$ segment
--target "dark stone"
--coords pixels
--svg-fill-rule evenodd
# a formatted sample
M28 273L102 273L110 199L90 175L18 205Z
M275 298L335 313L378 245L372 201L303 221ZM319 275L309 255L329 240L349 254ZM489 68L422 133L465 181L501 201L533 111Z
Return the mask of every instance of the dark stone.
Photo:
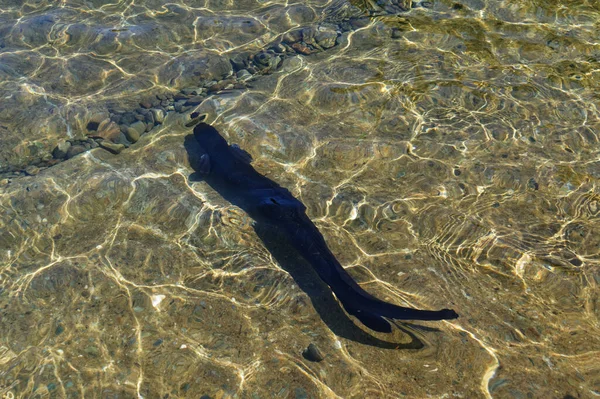
M123 114L120 121L120 124L124 124L129 125L137 121L135 114L132 112L127 112Z
M295 399L308 399L309 397L305 389L301 387L297 388L296 388L294 392L295 394Z
M230 58L230 62L233 68L233 71L237 71L241 69L244 69L248 62L248 58L249 54L245 53L240 53L242 54L237 54Z
M183 100L187 100L189 97L190 96L182 93L176 93L174 97L175 102L176 101Z
M80 145L72 145L68 150L66 155L66 159L70 159L77 155L86 151L85 147Z
M578 258L574 258L568 261L570 262L570 263L577 267L581 266L584 263Z
M350 24L354 30L355 30L366 27L367 26L370 24L370 18L365 18L367 17L363 18L357 18L350 21Z
M320 351L315 344L311 343L310 343L308 347L302 352L302 356L309 361L318 362L322 361L324 358L323 354Z
M286 47L280 43L274 45L270 48L276 53L282 53L286 52Z
M256 63L259 65L267 66L269 65L270 55L267 53L263 52L258 54L254 57L255 64Z
M145 121L148 126L153 126L155 123L154 117L152 113L150 111L149 113L145 115Z
M100 123L93 121L91 121L87 124L86 129L89 131L97 131L99 124Z
M528 182L528 188L535 190L537 190L539 189L539 185L534 178L531 178Z
M186 101L185 104L187 106L193 105L197 105L201 103L204 99L204 97L202 96L194 96Z
M55 149L53 150L52 154L55 159L64 159L67 155L69 149L70 149L71 145L69 142L65 141L66 142L59 143Z
M111 114L110 116L110 120L116 123L116 124L120 124L121 120L121 114Z

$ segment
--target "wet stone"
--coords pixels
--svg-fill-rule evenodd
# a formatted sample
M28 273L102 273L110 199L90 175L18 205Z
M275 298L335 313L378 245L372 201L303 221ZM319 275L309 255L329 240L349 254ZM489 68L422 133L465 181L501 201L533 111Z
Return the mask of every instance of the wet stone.
M286 48L283 44L279 43L271 47L272 50L276 53L284 53L286 52Z
M68 150L66 155L66 159L70 159L77 155L86 151L85 147L81 145L72 145Z
M137 130L132 127L128 127L124 133L128 141L132 143L136 143L139 139L140 138L140 134ZM144 126L144 132L145 130L145 124Z
M309 397L305 389L301 387L299 387L294 390L295 398L296 399L308 399Z
M197 105L201 103L204 99L204 97L202 96L194 96L186 101L185 104L186 105Z
M186 100L178 100L174 105L174 110L179 113L183 112L182 111L182 109L186 102Z
M129 128L134 130L140 135L144 133L146 129L146 125L145 123L141 121L137 121L130 126L131 127Z
M145 115L145 121L147 125L147 127L146 132L147 130L148 132L155 123L154 116L152 112L150 112Z
M151 109L151 110L154 120L155 123L160 124L164 121L165 116L165 112L161 109L155 108Z
M337 37L337 33L334 29L324 28L321 27L316 33L314 37L317 43L318 44L325 49L331 48L331 47L335 46Z
M182 93L176 93L174 96L174 100L176 101L187 100L189 97L190 96Z
M109 141L104 140L99 143L100 147L114 154L119 154L124 148L125 150L125 145L121 144L116 144Z
M313 52L309 47L304 44L300 43L293 43L291 47L296 51L299 53L306 55L308 55L312 53Z
M37 166L31 165L30 165L25 168L25 173L30 176L33 176L38 174L40 170Z
M106 140L110 140L113 141L117 139L121 131L119 125L115 122L109 119L105 119L99 126L97 135L101 137Z
M194 93L197 89L193 88L185 88L181 90L181 93L185 96L193 95Z
M243 70L238 71L236 75L238 79L243 80L247 80L251 78L253 76L245 69L241 69Z
M314 343L310 343L308 347L302 352L302 356L309 361L318 362L322 361L324 358L323 354L321 352Z
M65 141L58 144L56 148L53 150L52 154L54 158L58 159L62 159L66 158L67 154L68 151L71 146L70 142Z

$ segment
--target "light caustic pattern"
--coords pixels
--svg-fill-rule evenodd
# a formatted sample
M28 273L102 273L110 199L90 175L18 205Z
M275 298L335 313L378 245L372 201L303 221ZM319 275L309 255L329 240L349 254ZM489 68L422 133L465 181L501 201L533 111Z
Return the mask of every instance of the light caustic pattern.
M398 16L376 16L353 27L335 48L314 56L288 58L279 72L256 80L247 92L212 96L198 107L227 138L252 154L256 169L291 190L302 201L336 257L369 292L392 302L426 309L454 308L462 317L452 322L410 324L390 336L375 334L376 338L397 344L393 350L378 341L366 342L346 324L343 312L327 317L335 308L334 298L320 284L298 280L298 270L310 268L291 252L279 257L267 250L252 228L252 220L201 182L191 183L182 138L191 131L176 114L118 157L97 149L51 168L37 176L16 179L0 188L0 392L7 397L55 396L158 397L345 397L586 398L600 395L599 255L600 177L598 101L597 9L584 2L492 2L486 7L475 2L441 2ZM327 355L322 363L308 363L299 353L312 341ZM117 19L126 13L101 6L97 11ZM258 15L270 6L256 4L248 9ZM217 5L205 3L194 6L221 13ZM164 48L179 46L175 36L165 39ZM411 333L425 346L411 350ZM142 6L131 2L127 12Z

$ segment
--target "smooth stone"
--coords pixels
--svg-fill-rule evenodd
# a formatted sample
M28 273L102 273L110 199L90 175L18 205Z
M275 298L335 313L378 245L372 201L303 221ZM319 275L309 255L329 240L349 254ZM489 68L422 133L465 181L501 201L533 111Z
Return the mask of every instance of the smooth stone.
M102 140L104 141L99 142L100 147L114 154L119 154L124 148L125 150L125 145L121 144L116 144L106 140Z
M37 166L31 165L30 165L25 168L25 173L30 176L34 176L38 174L40 170Z
M96 112L91 115L88 120L88 125L91 121L91 123L95 123L98 124L109 117L109 116L108 112Z
M72 145L68 150L66 155L66 159L70 159L77 155L86 151L85 147L84 147L80 145Z
M163 110L162 109L152 108L151 111L154 118L154 122L158 124L162 123L164 120L165 114Z
M244 53L237 54L230 58L230 62L235 70L239 70L245 68L247 62L250 55L251 54L246 52Z
M286 47L280 43L278 43L271 47L271 49L277 53L285 53L286 51Z
M189 98L189 95L186 95L182 93L178 93L174 95L174 99L177 103L177 101L186 100Z
M140 135L144 133L146 129L146 125L145 123L141 121L137 121L130 126L130 128L134 129Z
M120 124L125 124L129 125L133 123L137 120L136 118L136 114L132 112L127 112L123 114L121 119Z
M294 392L295 396L295 399L308 399L309 397L305 389L300 387L298 388L296 388Z
M52 154L54 158L59 159L64 159L67 155L67 153L71 145L69 142L65 141L58 144L56 148L53 150Z
M197 105L203 102L205 97L201 96L194 96L186 101L185 104L186 105Z
M311 54L313 52L310 48L303 44L299 43L293 43L291 47L297 52L302 54L307 55Z
M308 347L302 352L303 357L309 361L318 362L322 361L324 358L323 354L320 351L315 344L311 343L310 343Z
M147 130L148 132L155 123L154 116L152 112L149 112L149 113L145 115L145 121L147 125L146 132Z
M269 65L270 57L271 59L270 54L266 53L262 52L264 53L260 53L254 57L254 61L258 64L262 65L267 66Z
M318 45L326 49L333 47L336 43L337 36L337 32L331 29L320 27L318 31L316 32L314 37Z
M176 102L174 106L175 111L180 113L187 100L180 100Z
M140 136L140 134L137 130L132 127L128 127L124 133L128 141L132 142L130 143L135 143L139 140ZM145 130L145 125L144 128Z
M101 122L98 128L97 135L107 140L115 140L120 136L121 130L118 124L114 122L109 119L106 119L102 122Z

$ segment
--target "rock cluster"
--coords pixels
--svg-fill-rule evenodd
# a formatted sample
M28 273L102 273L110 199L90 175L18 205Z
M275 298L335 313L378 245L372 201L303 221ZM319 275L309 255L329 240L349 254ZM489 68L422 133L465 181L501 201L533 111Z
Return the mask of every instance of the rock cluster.
M183 113L192 112L207 96L228 90L244 90L247 86L247 82L261 75L273 73L281 66L285 58L300 55L309 55L330 49L339 44L344 34L370 24L370 17L354 17L341 18L339 22L333 23L324 22L320 24L291 30L280 36L258 53L239 53L229 58L230 67L219 64L220 80L200 81L196 87L186 87L174 93L168 92L141 99L137 108L130 110L107 106L109 111L91 115L85 124L84 138L70 139L58 143L51 153L28 166L36 166L35 173L42 169L71 158L93 148L99 147L116 154L133 144L139 141L141 137L163 122L168 114L172 112ZM0 176L9 177L31 174L32 169L11 167L0 170Z

